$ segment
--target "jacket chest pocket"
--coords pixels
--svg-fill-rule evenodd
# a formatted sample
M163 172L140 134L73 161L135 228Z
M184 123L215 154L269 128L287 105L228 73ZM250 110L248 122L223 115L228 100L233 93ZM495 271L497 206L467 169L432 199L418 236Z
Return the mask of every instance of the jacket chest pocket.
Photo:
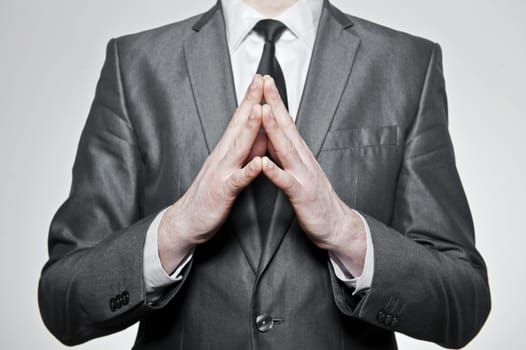
M322 151L333 151L342 149L381 146L398 146L399 140L399 127L395 125L391 126L384 126L360 128L333 130L329 131L322 148Z
M400 127L396 125L330 130L327 135L318 157L319 162L331 182L335 191L346 204L359 210L363 210L371 214L375 213L380 216L389 215L391 208L397 178L403 154L402 139Z

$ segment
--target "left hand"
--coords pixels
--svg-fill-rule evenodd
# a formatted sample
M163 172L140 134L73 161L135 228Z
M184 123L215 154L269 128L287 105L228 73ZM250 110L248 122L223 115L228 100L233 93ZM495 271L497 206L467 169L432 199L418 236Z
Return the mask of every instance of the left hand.
M346 266L354 276L360 275L364 264L366 245L365 229L360 217L339 198L315 157L299 133L292 119L282 101L273 80L270 76L264 76L264 98L267 104L263 105L263 124L268 140L268 146L272 159L263 156L262 165L262 170L272 183L284 192L288 198L296 214L300 226L314 243L319 247L335 253L346 262Z

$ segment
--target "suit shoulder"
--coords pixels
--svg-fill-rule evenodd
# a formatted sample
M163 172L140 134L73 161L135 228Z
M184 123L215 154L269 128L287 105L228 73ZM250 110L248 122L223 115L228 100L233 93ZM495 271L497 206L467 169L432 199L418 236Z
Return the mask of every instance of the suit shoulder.
M177 46L182 44L188 36L193 33L192 27L203 14L199 14L176 22L130 34L120 36L115 39L119 48L120 55L131 56L140 56L144 54L149 55L165 50L169 45L173 49L177 50Z
M428 39L398 30L347 14L346 15L353 23L352 29L360 38L365 45L374 50L381 51L388 55L399 54L406 56L413 55L429 57L433 50L438 44Z
M421 46L429 49L436 44L428 39L399 30L382 25L368 20L347 14L345 15L353 22L353 29L365 36L370 36L377 40L384 41L391 41L399 45L412 45Z

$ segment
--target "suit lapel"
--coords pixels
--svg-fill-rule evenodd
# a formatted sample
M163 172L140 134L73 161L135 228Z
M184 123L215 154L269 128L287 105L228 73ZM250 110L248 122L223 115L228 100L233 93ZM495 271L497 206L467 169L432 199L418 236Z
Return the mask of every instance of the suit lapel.
M341 97L348 80L360 40L346 28L352 27L352 22L342 13L325 0L314 46L310 65L296 120L297 128L314 155L318 156L322 144L333 119ZM287 198L280 191L277 197L268 235L258 269L258 277L262 274L272 258L284 236L290 228L294 212Z
M352 27L352 22L343 14L326 0L321 17L317 36L301 102L296 123L300 133L315 156L319 155L319 151L333 119L343 92L347 83L360 42L359 38L346 28Z
M196 105L209 152L213 150L224 132L236 108L236 100L228 48L226 38L223 18L218 3L213 8L203 15L200 20L193 27L196 32L184 42L184 50L187 68ZM206 22L202 23L205 17Z
M223 134L237 106L231 65L225 31L225 26L219 0L215 6L203 15L193 27L195 32L184 44L185 59L194 98L209 153L213 150ZM229 217L229 221L254 272L256 272L257 264L260 256L261 248L258 237L259 231L257 216L253 195L251 189L247 189L238 196Z

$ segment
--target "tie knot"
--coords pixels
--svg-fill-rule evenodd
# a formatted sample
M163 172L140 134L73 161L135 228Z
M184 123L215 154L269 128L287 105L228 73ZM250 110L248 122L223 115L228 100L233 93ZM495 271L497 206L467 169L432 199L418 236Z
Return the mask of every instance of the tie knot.
M275 41L279 39L280 36L287 27L282 22L275 20L269 19L260 20L255 26L253 30L264 37L266 42L275 43Z

